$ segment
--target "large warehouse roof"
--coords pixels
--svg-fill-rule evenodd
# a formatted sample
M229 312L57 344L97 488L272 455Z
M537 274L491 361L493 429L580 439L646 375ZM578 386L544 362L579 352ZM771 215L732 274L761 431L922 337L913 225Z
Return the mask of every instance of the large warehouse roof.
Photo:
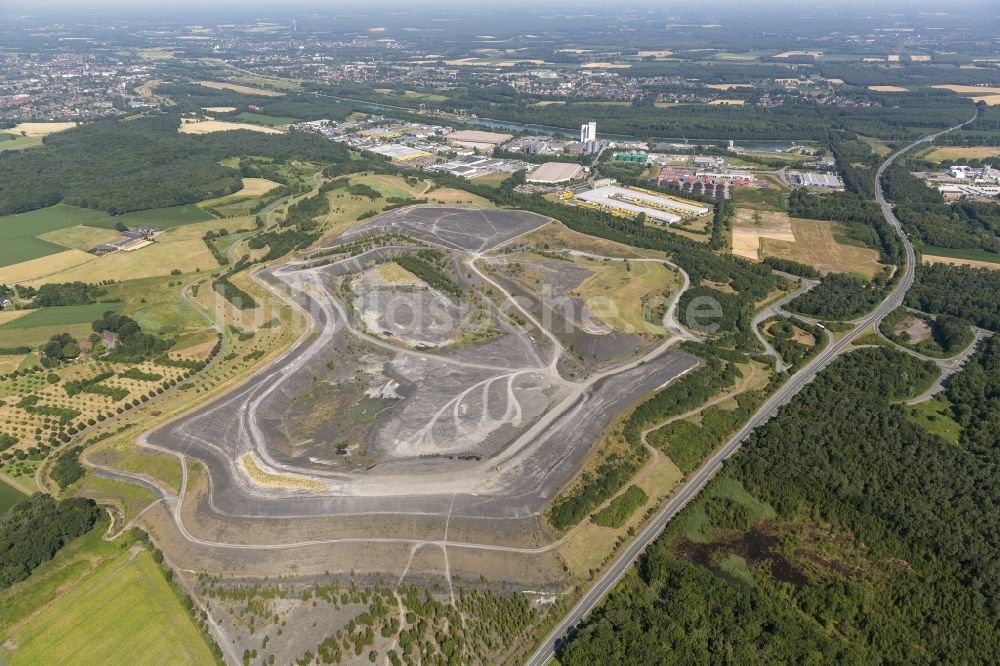
M645 213L648 218L668 224L673 224L688 215L700 215L709 212L709 208L691 203L687 203L676 198L631 188L610 185L596 188L576 194L579 199L611 209L617 209L636 214Z
M386 144L366 149L398 161L404 161L429 156L429 153L401 144Z
M448 139L453 142L466 143L475 143L499 145L512 139L514 135L475 130L460 130L447 135Z
M581 165L572 163L550 162L541 165L535 169L527 176L526 181L530 183L538 183L551 184L565 182L580 177L583 173L584 169Z

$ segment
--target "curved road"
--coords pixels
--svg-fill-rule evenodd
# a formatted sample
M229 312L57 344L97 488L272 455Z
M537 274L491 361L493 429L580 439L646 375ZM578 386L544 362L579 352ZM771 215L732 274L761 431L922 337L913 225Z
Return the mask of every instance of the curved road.
M876 197L885 218L893 227L903 242L906 253L906 262L902 275L893 290L877 308L860 320L854 328L842 338L829 346L778 389L737 433L693 474L675 497L662 508L639 535L626 547L618 558L591 586L573 608L549 633L536 651L525 663L529 666L542 666L554 657L557 648L623 577L649 544L658 537L667 524L709 481L731 455L736 452L752 431L767 420L796 394L870 326L879 322L882 318L901 304L914 279L916 255L914 249L893 212L892 205L886 201L881 183L884 172L897 158L917 146L931 142L939 136L955 130L975 120L975 115L969 121L935 134L923 137L894 153L883 162L876 173Z

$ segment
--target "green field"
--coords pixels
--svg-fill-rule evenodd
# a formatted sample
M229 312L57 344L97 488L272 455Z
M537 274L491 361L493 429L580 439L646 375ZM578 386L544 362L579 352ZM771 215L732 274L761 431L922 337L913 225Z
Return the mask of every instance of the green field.
M163 229L168 229L213 219L211 215L193 204L131 212L117 216L107 216L107 223L112 227L120 221L130 227L148 225L153 225Z
M925 245L920 249L924 255L944 257L994 263L1000 263L1000 254L993 253L980 249L958 248L949 248Z
M930 399L907 407L907 413L911 420L918 424L931 433L939 436L953 444L958 444L962 428L952 417L953 404L943 395L938 395Z
M124 281L107 287L107 294L104 298L110 299L117 298L125 302L122 312L136 320L145 331L173 336L192 330L200 330L207 326L196 310L181 296L180 280L171 276L146 278Z
M188 205L142 211L113 216L101 211L58 204L50 207L16 215L0 216L0 266L10 265L54 254L67 248L36 237L42 234L75 226L94 227L112 229L120 222L130 227L152 225L167 229L212 219L211 215L194 205Z
M4 229L0 228L0 266L11 265L61 252L68 248L31 236L2 237Z
M133 554L126 552L103 564L65 595L55 600L7 638L16 648L6 652L4 663L13 666L20 664L215 664L214 659L204 639L183 608L177 594L166 581L149 551L143 550Z
M13 505L26 498L26 496L16 488L12 486L0 479L0 515L4 514Z
M279 117L249 112L242 112L237 114L237 118L246 122L254 123L272 126L286 125L299 122L300 119L288 117Z
M119 311L122 307L122 303L93 303L93 304L56 307L40 308L0 326L0 329L16 329L33 328L57 325L70 325L84 323L89 323L99 318L107 310Z
M122 303L96 303L87 305L40 308L0 326L0 345L5 347L25 345L36 347L48 340L51 336L63 332L68 332L78 339L90 332L92 322L100 317L107 310L121 311Z
M90 532L67 543L53 558L37 567L28 578L0 592L0 641L7 638L12 626L51 601L64 586L77 579L93 567L119 555L125 544L106 542L102 538L108 526L108 519L104 516Z
M21 150L42 145L44 137L39 135L29 136L18 136L8 133L0 133L0 151L11 150Z
M734 205L761 210L785 212L788 206L786 193L778 188L771 187L762 189L744 188L736 188L732 193L732 201Z

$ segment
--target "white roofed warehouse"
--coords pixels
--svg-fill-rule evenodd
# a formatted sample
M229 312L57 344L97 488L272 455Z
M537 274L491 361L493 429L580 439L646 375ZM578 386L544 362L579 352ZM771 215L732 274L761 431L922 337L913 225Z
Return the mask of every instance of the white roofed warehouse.
M683 200L672 196L638 188L607 185L576 194L576 198L593 207L599 207L619 216L631 217L644 213L649 220L668 225L675 223L687 217L694 217L708 213L710 209L700 203Z
M543 185L553 185L563 183L585 176L585 168L579 164L559 162L550 162L541 165L534 169L525 179L527 183Z

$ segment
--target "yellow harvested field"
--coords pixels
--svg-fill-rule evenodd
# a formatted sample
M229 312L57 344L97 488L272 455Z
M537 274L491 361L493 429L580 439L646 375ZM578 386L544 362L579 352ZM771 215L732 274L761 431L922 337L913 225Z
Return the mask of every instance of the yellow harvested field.
M22 132L28 136L44 136L69 129L78 125L74 122L42 122L30 123L21 123L10 129L4 131L20 136Z
M936 148L926 155L925 159L938 162L962 159L983 159L1000 156L1000 146L949 146Z
M196 120L192 122L182 122L178 132L190 134L203 134L222 131L227 131L244 129L254 131L271 134L282 134L283 130L265 126L247 123L210 120Z
M977 96L970 98L976 103L984 103L988 106L993 106L1000 105L1000 95L990 95L988 96Z
M753 260L761 259L765 256L775 256L812 266L822 273L835 272L852 272L871 277L882 267L878 262L878 252L873 249L838 243L834 235L841 227L835 222L791 218L784 212L770 212L739 208L736 212L732 232L732 242L733 254Z
M1 325L18 318L32 311L33 310L28 309L22 310L0 310L0 325Z
M230 218L202 223L192 224L168 230L158 235L154 243L132 252L114 252L98 258L92 255L74 250L69 251L89 258L89 262L82 265L69 266L52 275L62 282L80 281L93 282L104 280L123 280L166 275L175 268L185 273L216 268L218 264L202 238L206 231L224 227L231 228L240 224L243 218ZM67 253L61 253L35 261L42 261L58 257ZM41 282L48 281L35 279L28 282L37 287ZM5 269L0 270L0 280L3 276Z
M216 342L213 338L203 342L184 348L170 351L171 353L183 358L203 359L208 357Z
M932 55L909 55L911 62L928 62L932 60Z
M843 228L836 222L792 218L790 222L794 240L790 241L774 238L762 238L760 249L762 256L776 256L812 266L823 274L834 272L856 273L871 279L882 267L877 250L870 248L844 244L837 241L835 235Z
M887 56L887 61L890 62L899 62L900 60L900 55L898 54L891 54Z
M208 81L195 81L195 83L213 89L223 89L245 94L252 95L275 97L284 95L284 93L236 84L231 83Z
M977 268L986 268L994 270L1000 270L1000 263L994 263L990 262L948 257L944 257L929 255L923 255L923 262L927 264L944 264L958 266L965 265Z
M745 104L745 100L739 99L720 99L709 102L710 105L733 105L737 106Z
M55 230L39 235L38 238L72 249L87 251L99 244L111 243L117 240L120 235L116 230L93 227L82 225L76 225L71 227Z
M281 186L279 183L263 178L242 178L242 189L230 196L238 197L251 196L259 196Z
M659 58L672 56L674 52L670 50L644 50L637 52L637 56L641 58L650 57Z
M202 107L203 110L214 113L226 113L236 111L237 109L236 107L226 106L216 106L214 107Z
M394 285L414 285L422 283L421 279L395 262L390 262L379 264L375 269L379 275L386 283Z
M746 88L753 88L753 83L723 83L721 84L706 84L705 87L717 90L725 91L733 89Z
M26 283L95 261L98 257L79 250L67 250L35 259L6 266L0 268L0 283L6 284L19 283ZM86 269L84 275L83 281L94 281L86 279Z
M789 217L786 213L765 211L756 211L751 209L739 208L736 212L732 232L732 251L735 255L754 260L758 259L762 238L768 238L791 242L795 241Z
M868 89L873 91L880 92L909 92L907 88L891 85L873 85L868 87Z
M253 453L248 452L242 455L239 459L240 468L249 479L256 484L265 487L316 490L322 490L326 489L326 484L316 480L289 474L279 474L268 472L261 467Z
M961 94L976 95L1000 95L1000 87L977 86L965 85L952 85L934 85L933 88L947 90Z

